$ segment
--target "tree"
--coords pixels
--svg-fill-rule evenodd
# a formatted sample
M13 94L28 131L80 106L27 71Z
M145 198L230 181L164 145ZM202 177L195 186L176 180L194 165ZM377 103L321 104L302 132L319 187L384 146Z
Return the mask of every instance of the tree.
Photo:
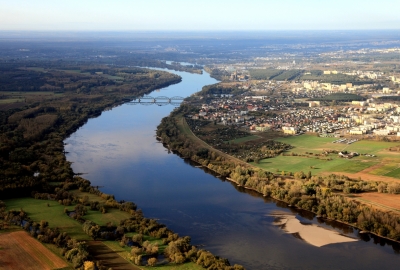
M96 224L95 226L91 226L89 230L89 233L88 233L90 237L92 237L94 241L97 237L99 237L100 230L100 226Z
M153 267L154 266L156 265L158 260L156 259L158 258L153 257L151 258L149 258L147 262L148 262L148 265Z
M132 236L132 241L138 243L138 244L142 244L143 242L143 235L139 233L140 234L134 234L136 235Z
M141 254L142 254L143 251L142 248L136 247L132 247L131 251L131 255L135 257L136 257Z
M95 264L91 261L85 261L84 264L84 270L95 270L96 268L95 269Z

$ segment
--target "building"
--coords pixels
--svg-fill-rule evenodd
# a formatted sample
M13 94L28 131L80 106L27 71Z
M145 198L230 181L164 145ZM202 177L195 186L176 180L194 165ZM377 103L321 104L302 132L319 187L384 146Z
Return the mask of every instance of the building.
M286 134L293 135L298 133L298 129L295 127L282 127L283 133Z
M322 88L328 90L332 90L332 84L330 83L321 83Z
M320 101L310 101L309 103L309 107L320 107Z
M269 130L270 128L271 127L263 126L256 126L255 129L257 131L264 132Z

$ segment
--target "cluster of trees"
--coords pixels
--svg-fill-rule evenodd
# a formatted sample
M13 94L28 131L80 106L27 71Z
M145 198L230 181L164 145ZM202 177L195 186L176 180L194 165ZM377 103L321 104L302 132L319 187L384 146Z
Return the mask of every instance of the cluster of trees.
M89 220L87 220L83 223L82 227L83 231L95 240L100 236L100 226L93 222Z
M244 269L241 265L237 265L231 266L228 260L223 258L218 257L205 250L198 249L194 246L190 244L190 237L183 237L173 241L170 241L165 249L165 256L169 258L169 260L178 264L182 263L186 261L191 261L207 269L214 269L235 270L239 270Z
M230 77L231 73L225 70L217 68L209 67L204 67L205 71L210 74L210 77L214 78L220 81L226 81L230 79Z
M204 131L202 127L209 125L211 121L201 120L197 120L187 119L188 124L196 135L196 136L204 138L209 144L215 140L216 140L215 144L224 144L229 141L232 140L248 136L251 135L247 132L243 131L231 126L223 126L216 129Z
M242 89L241 90L238 86L226 85L219 83L215 84L204 86L200 92L196 93L196 96L208 97L216 95L236 95L241 94L246 91Z

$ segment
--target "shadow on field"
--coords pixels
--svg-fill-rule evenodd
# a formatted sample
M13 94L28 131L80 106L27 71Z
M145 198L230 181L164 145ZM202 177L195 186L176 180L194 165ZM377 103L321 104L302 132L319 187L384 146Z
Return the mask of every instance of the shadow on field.
M89 250L90 254L97 260L101 260L106 267L111 268L115 270L138 270L140 269L136 267L131 264L124 259L115 252L105 245L100 241L90 241L88 242Z

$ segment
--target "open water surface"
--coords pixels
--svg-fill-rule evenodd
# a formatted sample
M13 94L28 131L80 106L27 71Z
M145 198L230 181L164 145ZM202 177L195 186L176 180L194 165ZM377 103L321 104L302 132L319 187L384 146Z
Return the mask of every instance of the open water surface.
M104 112L98 117L90 120L81 128L66 140L67 157L76 173L87 173L84 177L90 180L93 185L104 186L101 190L106 193L115 195L117 200L134 201L147 217L155 218L182 236L189 235L192 239L192 243L230 260L231 264L240 263L248 269L399 269L400 261L399 246L391 244L380 238L371 238L366 234L362 240L356 229L333 222L327 223L316 219L312 214L287 208L284 204L265 198L253 192L245 190L219 178L172 153L168 152L155 138L155 131L162 118L168 115L174 106L140 105L129 105L125 104ZM296 235L286 233L280 227L273 224L275 219L271 215L277 211L291 213L304 223L318 225L359 240L355 242L332 244L320 247L312 246ZM205 73L201 75L182 72L169 71L182 76L182 82L151 93L152 97L163 96L171 97L178 96L186 97L200 90L203 86L218 82Z

